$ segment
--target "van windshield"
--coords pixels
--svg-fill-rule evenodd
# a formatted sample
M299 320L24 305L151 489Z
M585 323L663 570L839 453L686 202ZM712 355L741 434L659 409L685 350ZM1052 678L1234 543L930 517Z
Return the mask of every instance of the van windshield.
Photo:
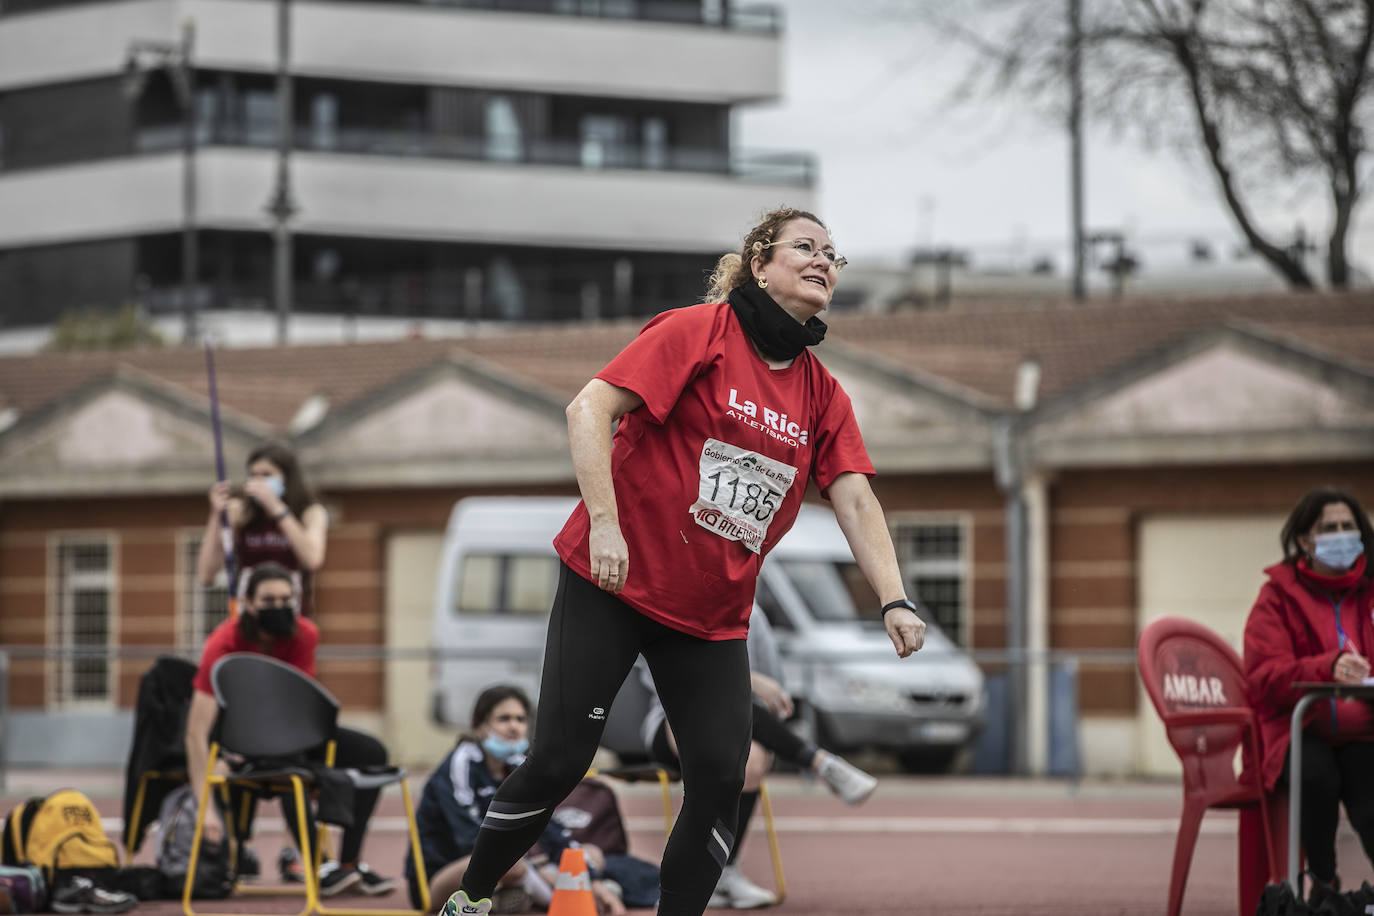
M819 560L782 561L781 566L799 596L809 609L813 619L826 622L849 621L860 619L877 621L881 618L872 592L856 562L839 562Z

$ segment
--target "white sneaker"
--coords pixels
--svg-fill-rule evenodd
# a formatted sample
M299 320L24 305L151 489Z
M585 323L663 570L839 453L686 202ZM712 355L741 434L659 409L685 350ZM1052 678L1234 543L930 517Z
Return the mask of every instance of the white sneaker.
M441 916L488 916L492 909L492 898L483 898L474 904L468 897L464 891L460 890L452 895L444 905L441 912Z
M818 775L836 795L848 804L857 805L865 801L872 793L878 783L874 777L849 763L842 758L827 752L818 770Z
M742 874L736 865L727 865L723 870L716 888L708 904L709 908L749 909L773 906L777 904L777 899L772 892L755 884Z

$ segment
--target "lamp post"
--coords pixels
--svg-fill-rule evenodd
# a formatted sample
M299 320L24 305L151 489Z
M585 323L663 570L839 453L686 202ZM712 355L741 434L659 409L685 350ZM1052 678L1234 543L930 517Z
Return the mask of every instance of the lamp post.
M181 304L184 343L193 344L200 337L194 299L199 271L199 254L197 230L196 129L195 78L192 62L195 34L194 22L189 19L183 23L180 41L176 43L161 41L139 40L130 43L126 56L123 84L124 93L131 102L137 100L145 87L148 71L163 69L169 76L182 118L182 257Z
M290 13L289 0L277 0L278 67L277 72L278 119L278 151L275 189L266 209L273 219L274 258L273 263L273 296L276 314L277 345L287 344L288 321L292 306L292 243L290 219L298 211L291 197L289 165L293 142L294 122L292 99L292 83L289 65L290 35Z

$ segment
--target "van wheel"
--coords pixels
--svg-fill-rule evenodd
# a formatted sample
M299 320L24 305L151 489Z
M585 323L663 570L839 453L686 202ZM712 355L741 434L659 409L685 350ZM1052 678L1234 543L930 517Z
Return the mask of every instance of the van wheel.
M917 748L897 752L897 760L902 770L907 773L932 775L949 773L958 754L959 748L935 747L933 748Z

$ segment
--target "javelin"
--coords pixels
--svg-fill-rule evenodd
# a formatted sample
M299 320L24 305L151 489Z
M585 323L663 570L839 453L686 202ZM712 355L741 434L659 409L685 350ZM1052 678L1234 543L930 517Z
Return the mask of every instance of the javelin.
M204 343L215 452L217 481L224 482L226 478L218 397L213 352L209 339ZM220 511L220 527L231 613L234 609L235 601L235 561L233 545L233 535L226 508Z

